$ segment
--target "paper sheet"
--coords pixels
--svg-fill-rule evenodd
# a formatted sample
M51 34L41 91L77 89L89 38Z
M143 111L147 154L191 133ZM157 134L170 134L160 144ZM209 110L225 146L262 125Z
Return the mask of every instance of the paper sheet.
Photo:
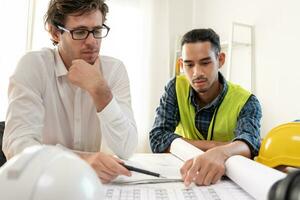
M254 161L241 156L231 156L225 163L226 171L226 175L256 199L261 200L267 199L268 192L272 185L278 180L285 178L286 174L276 170L263 165ZM186 161L187 160L203 153L204 152L179 138L172 142L171 149L170 148L171 153L177 156L181 159Z
M122 176L118 176L112 183L119 184L136 184L159 183L178 182L182 182L182 181L179 169L182 164L182 162L175 157L169 154L136 154L124 163L126 164L154 172L161 174L164 178L160 178L135 172L132 172L132 177Z
M121 186L109 185L104 186L106 196L104 200L199 200L203 199L208 200L253 200L253 198L232 181L228 180L223 180L214 185L208 186L203 186L197 187L194 185L190 187L186 188L182 183L175 183L155 184L139 185L131 186L125 185Z

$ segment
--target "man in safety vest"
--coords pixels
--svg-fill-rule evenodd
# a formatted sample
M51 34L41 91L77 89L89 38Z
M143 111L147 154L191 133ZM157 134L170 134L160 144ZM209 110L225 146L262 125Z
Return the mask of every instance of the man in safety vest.
M221 50L219 36L211 29L197 29L187 32L183 37L181 43L182 56L179 60L180 66L184 73L175 77L166 85L164 94L161 98L159 106L156 111L156 116L153 128L150 133L150 144L153 152L157 153L168 152L171 144L176 138L181 137L186 141L204 151L205 153L186 162L181 169L182 178L187 186L192 182L194 182L199 185L209 185L217 182L225 172L225 161L231 156L236 155L240 155L251 158L257 155L260 145L260 120L262 116L260 103L254 95L241 87L226 80L219 71L225 61L225 55Z

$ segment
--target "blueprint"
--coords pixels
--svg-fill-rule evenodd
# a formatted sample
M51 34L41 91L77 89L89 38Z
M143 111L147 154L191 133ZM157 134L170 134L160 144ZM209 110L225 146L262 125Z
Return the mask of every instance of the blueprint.
M220 182L214 185L208 186L197 186L185 187L181 182L175 183L167 183L135 185L121 185L123 186L109 185L105 186L105 200L199 200L203 199L208 200L253 200L253 198L232 181L228 180L221 180Z

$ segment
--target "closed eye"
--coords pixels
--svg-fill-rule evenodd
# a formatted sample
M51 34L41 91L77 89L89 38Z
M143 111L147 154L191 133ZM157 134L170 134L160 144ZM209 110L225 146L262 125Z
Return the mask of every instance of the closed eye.
M95 29L93 30L95 34L101 34L102 33L102 29L100 28Z
M189 67L193 67L194 66L194 62L187 60L185 61L184 62L184 66Z
M184 66L189 67L193 67L195 65L191 63L185 63Z
M86 34L87 30L81 29L76 29L78 30L74 30L73 33L77 34L82 35Z
M207 61L203 62L200 62L200 65L207 65L211 63L211 61Z

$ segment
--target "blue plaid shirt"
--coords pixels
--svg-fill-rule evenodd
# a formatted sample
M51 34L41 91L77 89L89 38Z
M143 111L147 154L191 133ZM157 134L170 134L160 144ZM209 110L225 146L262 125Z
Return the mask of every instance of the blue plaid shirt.
M180 120L180 116L176 93L176 78L172 78L165 88L165 92L161 98L159 107L156 110L156 115L153 127L149 134L151 148L153 152L158 153L164 152L171 144L174 139L181 137L174 132ZM249 147L251 151L252 157L257 155L260 145L260 120L262 116L261 107L257 98L253 95L251 95L239 114L237 121L237 126L234 132L235 134L233 141L240 140L245 142ZM227 93L228 85L221 73L219 73L219 80L223 87L221 93L209 104L204 107L200 107L196 102L197 95L195 90L191 89L189 97L192 104L195 108L196 113L195 122L196 127L203 135L205 139L215 110Z

